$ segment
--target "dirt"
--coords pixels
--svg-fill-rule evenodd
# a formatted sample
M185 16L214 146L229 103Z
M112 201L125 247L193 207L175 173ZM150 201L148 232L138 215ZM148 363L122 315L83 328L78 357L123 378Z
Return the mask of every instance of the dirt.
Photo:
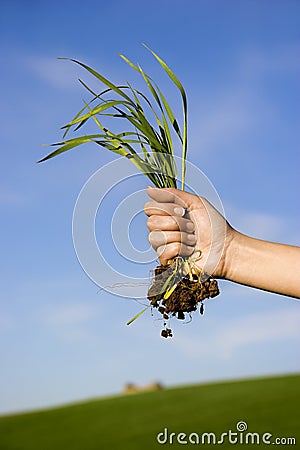
M173 336L172 331L169 325L171 317L175 317L180 320L184 320L191 317L192 312L196 311L199 304L199 310L200 314L204 314L204 307L203 303L205 299L214 297L219 294L219 288L216 280L206 274L197 274L182 276L182 274L175 272L175 264L171 265L161 265L155 268L152 283L148 291L148 300L150 301L152 308L156 308L161 315L163 320L164 327L161 332L161 336L167 338ZM176 284L176 287L169 296L165 293ZM169 282L166 281L171 278Z

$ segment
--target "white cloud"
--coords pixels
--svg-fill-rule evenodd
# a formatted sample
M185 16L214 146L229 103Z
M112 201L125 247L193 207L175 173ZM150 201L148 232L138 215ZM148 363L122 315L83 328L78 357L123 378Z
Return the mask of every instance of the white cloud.
M29 197L28 199L24 194L8 189L2 187L0 190L0 206L24 206L28 205L29 201Z
M81 303L75 303L73 304L55 305L55 307L48 309L45 316L47 323L51 325L58 326L70 326L83 324L87 322L92 319L95 315L96 309L93 305Z
M300 48L298 43L290 43L292 44L282 45L268 51L268 53L263 53L254 48L249 50L245 53L243 53L243 57L240 65L241 71L245 77L250 75L253 76L268 76L270 72L294 72L300 70L300 61L298 56L299 54Z
M224 148L228 140L231 142L242 134L253 127L256 122L256 116L253 112L253 108L249 105L251 93L246 89L240 86L229 86L224 88L223 92L219 92L215 99L212 94L208 100L194 103L200 105L204 103L206 107L205 111L201 110L191 114L190 125L191 130L196 130L195 134L191 135L191 146L197 148L205 149L205 154L210 154L218 148ZM253 102L253 96L250 101ZM232 145L232 149L236 148Z
M199 99L194 96L191 103L192 108L189 121L191 130L195 130L190 140L190 147L205 149L203 156L207 155L216 157L218 151L237 152L241 152L240 139L244 142L253 130L258 129L271 120L274 125L278 123L282 124L282 111L275 108L271 98L262 95L261 87L273 74L276 78L281 71L295 73L300 71L299 51L298 45L292 44L275 49L266 54L254 49L244 50L232 71L231 76L227 84L220 84L214 91L202 92L198 93ZM234 145L237 139L240 145Z
M66 61L60 61L54 58L40 57L31 57L28 61L28 65L31 70L40 78L49 83L55 87L62 88L73 88L77 81L78 68L76 68L74 64Z
M58 339L68 343L72 343L95 342L95 336L91 326L95 318L99 321L99 310L96 305L77 301L73 303L57 304L50 306L44 308L38 312L38 320L46 325L45 327L51 335L56 336Z
M258 343L262 343L268 341L287 339L300 339L300 329L299 325L300 319L300 305L297 308L290 310L277 311L273 313L259 314L255 314L240 320L237 326L226 328L223 332L222 346L227 353L229 354L249 344Z
M27 58L24 64L37 76L48 84L60 89L69 89L73 91L77 87L82 92L87 93L77 80L80 78L87 83L89 87L97 92L104 86L93 76L85 69L71 61L65 60L60 60L54 57L54 58L35 55L35 56L32 55ZM117 79L118 75L113 67L103 67L103 63L99 68L99 62L88 61L83 57L78 56L74 59L85 63L99 71L109 79Z
M223 359L228 359L235 353L244 349L249 345L260 344L267 342L274 342L286 339L300 340L300 304L295 307L268 313L251 314L243 318L236 318L233 320L221 320L209 324L210 329L205 331L205 344L202 338L188 337L182 334L179 336L179 330L176 331L177 339L172 343L183 353L193 357L214 355L214 358Z
M292 225L289 220L287 220L281 216L274 215L274 214L255 211L247 211L230 205L225 208L226 215L230 223L232 223L234 227L243 233L248 234L259 239L262 239L278 241L283 240L288 238L287 234Z
M243 233L254 237L260 239L271 241L284 243L292 245L300 245L300 238L298 222L299 222L297 215L292 216L288 216L259 211L243 209L231 204L227 203L224 207L226 217L229 222L234 228Z

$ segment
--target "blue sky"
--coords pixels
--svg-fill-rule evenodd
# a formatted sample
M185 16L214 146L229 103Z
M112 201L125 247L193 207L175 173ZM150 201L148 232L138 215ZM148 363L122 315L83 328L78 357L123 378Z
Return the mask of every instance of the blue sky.
M142 384L157 380L169 385L219 379L299 371L299 303L295 300L224 282L220 283L222 295L208 302L204 317L195 316L190 325L174 324L175 337L172 341L159 338L160 325L146 314L128 328L124 323L141 308L134 300L103 292L87 277L77 260L72 241L72 214L78 194L89 177L101 166L114 160L110 154L91 145L40 165L35 163L46 151L40 144L58 141L61 136L60 127L76 113L86 95L77 81L78 77L88 78L79 68L55 58L62 56L76 58L92 66L117 83L127 81L141 83L118 56L121 52L141 64L156 79L179 110L174 90L157 65L140 43L145 42L165 59L184 84L189 100L189 160L206 174L217 190L229 221L240 231L260 238L299 245L299 148L300 84L299 38L300 6L298 1L229 1L155 0L151 2L86 0L82 6L69 1L52 2L2 0L0 4L1 94L1 175L0 186L1 244L0 347L1 356L0 387L0 412L33 408L119 392L127 381ZM98 229L109 223L113 207L123 200L124 195L148 185L147 180L139 180L112 192L106 208L97 219L98 242L106 248ZM131 229L133 240L142 250L147 249L146 219L140 214ZM134 272L146 278L153 263L135 266ZM111 264L119 261L112 251Z

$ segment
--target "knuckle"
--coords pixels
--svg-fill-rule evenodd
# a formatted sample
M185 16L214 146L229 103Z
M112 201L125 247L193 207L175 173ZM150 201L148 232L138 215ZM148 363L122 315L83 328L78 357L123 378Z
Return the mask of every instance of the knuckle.
M149 217L147 221L147 225L148 229L152 231L153 230L156 228L157 228L157 221L158 223L157 219L155 215L153 215Z
M186 253L188 256L192 255L194 251L194 247L192 246L186 246Z
M147 210L148 212L151 207L151 203L152 203L151 201L147 201L144 206L144 211L147 215Z
M165 259L169 259L175 256L172 246L172 244L167 244L165 245L160 245L157 249L157 253L159 257L163 257Z
M155 237L153 233L151 231L148 236L148 239L151 245L154 246L155 242Z
M181 250L181 244L180 242L176 242L172 244L172 250L173 256L175 256L179 254L180 254Z
M157 247L156 251L159 257L163 257L166 258L167 256L167 246L165 245L161 245Z
M190 256L193 252L193 247L190 247L184 244L182 244L180 245L179 254L180 254L184 256Z
M173 225L174 226L179 230L183 229L184 225L184 223L182 217L176 216L172 216L171 219L170 219Z

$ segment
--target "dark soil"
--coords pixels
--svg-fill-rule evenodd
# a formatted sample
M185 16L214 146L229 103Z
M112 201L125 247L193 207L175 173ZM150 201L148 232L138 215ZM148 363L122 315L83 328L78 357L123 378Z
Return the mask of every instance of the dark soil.
M154 271L152 283L148 291L148 298L153 308L157 308L164 321L164 328L160 335L164 337L172 337L172 330L166 326L173 316L180 320L184 320L187 316L191 319L191 313L197 310L198 305L200 305L199 311L202 315L204 312L203 300L217 296L219 292L217 281L206 274L199 275L193 274L193 280L188 276L183 276L179 273L175 273L175 265L159 265ZM177 283L177 286L168 298L164 298L165 292ZM167 287L165 285L171 274L174 274Z

